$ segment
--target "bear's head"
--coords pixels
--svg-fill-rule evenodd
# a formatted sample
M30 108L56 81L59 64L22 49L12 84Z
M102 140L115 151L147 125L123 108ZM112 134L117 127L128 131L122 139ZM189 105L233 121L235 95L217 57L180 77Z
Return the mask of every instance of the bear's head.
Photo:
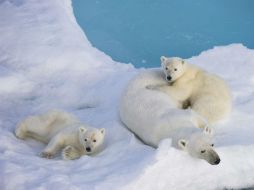
M100 150L101 147L104 141L105 131L105 129L103 128L99 129L93 128L88 128L88 129L82 126L80 127L79 128L79 140L81 145L83 145L85 153L88 154L92 154Z
M167 81L170 82L170 83L175 81L183 75L186 69L186 63L183 59L176 57L169 58L164 56L161 56L161 66L165 74L166 78Z
M206 160L209 163L213 165L216 165L220 163L220 158L216 152L213 148L213 144L211 142L212 131L209 127L205 127L204 131L200 133L194 133L188 140L184 139L180 139L178 142L178 146L185 151L187 151L191 156L202 159Z

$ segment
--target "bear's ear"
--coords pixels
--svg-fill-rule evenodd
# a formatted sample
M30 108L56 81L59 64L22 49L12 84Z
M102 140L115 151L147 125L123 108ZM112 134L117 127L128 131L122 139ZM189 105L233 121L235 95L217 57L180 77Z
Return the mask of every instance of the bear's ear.
M187 146L187 141L185 139L181 139L178 141L178 145L181 149L185 150Z
M185 64L185 61L183 60L180 61L182 62L180 63Z
M162 63L166 61L167 57L163 56L161 56L160 59Z
M79 126L79 132L83 133L86 132L87 129L85 127L81 126L80 128Z
M105 134L105 128L101 128L100 131L104 136Z
M214 130L209 127L207 126L206 125L203 131L204 134L211 136L213 136L214 131L213 133L213 131Z

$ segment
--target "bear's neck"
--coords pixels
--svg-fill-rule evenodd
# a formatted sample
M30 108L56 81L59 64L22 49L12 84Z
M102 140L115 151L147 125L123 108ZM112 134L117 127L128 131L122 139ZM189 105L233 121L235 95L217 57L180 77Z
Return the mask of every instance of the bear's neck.
M184 74L177 80L177 83L183 83L188 82L195 78L199 70L198 69L196 66L185 63L187 64L185 70Z
M172 140L172 146L176 147L177 149L178 147L178 142L180 139L184 139L188 141L189 141L190 138L193 134L202 132L203 131L199 128L193 127L185 127L177 129L172 133L175 133L171 136L173 137Z

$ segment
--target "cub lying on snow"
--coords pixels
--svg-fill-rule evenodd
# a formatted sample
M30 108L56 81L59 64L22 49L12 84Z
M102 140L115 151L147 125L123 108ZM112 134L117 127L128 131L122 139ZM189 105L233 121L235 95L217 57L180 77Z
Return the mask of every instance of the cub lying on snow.
M161 65L167 80L170 85L150 85L146 87L149 89L155 89L164 92L168 95L173 99L178 102L178 106L185 109L190 106L192 110L193 110L199 114L207 120L208 124L212 124L224 118L228 115L231 110L231 98L229 89L224 81L219 77L213 74L208 73L205 71L193 65L189 64L181 58L176 57L168 58L162 55L161 60ZM202 124L200 122L199 127L203 128Z
M105 132L104 128L100 129L92 128L87 125L81 123L72 115L68 113L61 111L50 111L46 113L41 115L31 116L26 119L19 124L16 129L15 133L18 138L25 139L29 137L33 138L42 142L47 143L46 148L41 152L40 156L47 158L52 158L56 153L62 149L62 155L63 159L68 160L76 159L84 155L88 154L92 154L100 150L104 141Z

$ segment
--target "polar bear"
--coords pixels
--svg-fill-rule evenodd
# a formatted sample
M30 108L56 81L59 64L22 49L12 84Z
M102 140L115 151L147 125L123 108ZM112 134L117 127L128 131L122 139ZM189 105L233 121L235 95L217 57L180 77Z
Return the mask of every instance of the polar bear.
M169 58L162 55L161 60L161 65L167 80L169 84L165 84L165 83L153 86L147 86L151 89L156 89L166 93L168 95L173 99L178 102L179 107L185 108L189 107L206 119L209 124L213 124L229 115L231 108L231 98L230 91L224 80L217 76L209 73L191 64L189 64L184 60L180 58L176 57ZM205 127L200 125L199 127Z
M203 130L197 127L197 123L206 122L199 115L190 109L181 109L177 108L177 104L163 92L155 90L152 90L145 88L149 85L159 85L163 84L167 86L167 82L164 78L163 72L159 69L150 69L140 73L130 81L128 85L122 94L119 106L119 112L120 118L127 128L135 134L145 143L156 148L159 145L160 141L166 138L172 138L172 146L188 152L192 156L199 158L204 159L211 164L219 164L220 158L213 148L212 137L212 132L210 128L206 127Z
M68 160L76 159L86 154L89 155L99 151L103 144L105 133L105 128L100 129L92 128L87 125L80 123L76 117L68 113L62 111L56 110L52 110L42 115L31 116L27 118L18 125L15 131L16 136L21 139L25 139L29 137L38 140L47 144L47 145L40 155L45 158L51 158L62 149L62 155L63 159Z

